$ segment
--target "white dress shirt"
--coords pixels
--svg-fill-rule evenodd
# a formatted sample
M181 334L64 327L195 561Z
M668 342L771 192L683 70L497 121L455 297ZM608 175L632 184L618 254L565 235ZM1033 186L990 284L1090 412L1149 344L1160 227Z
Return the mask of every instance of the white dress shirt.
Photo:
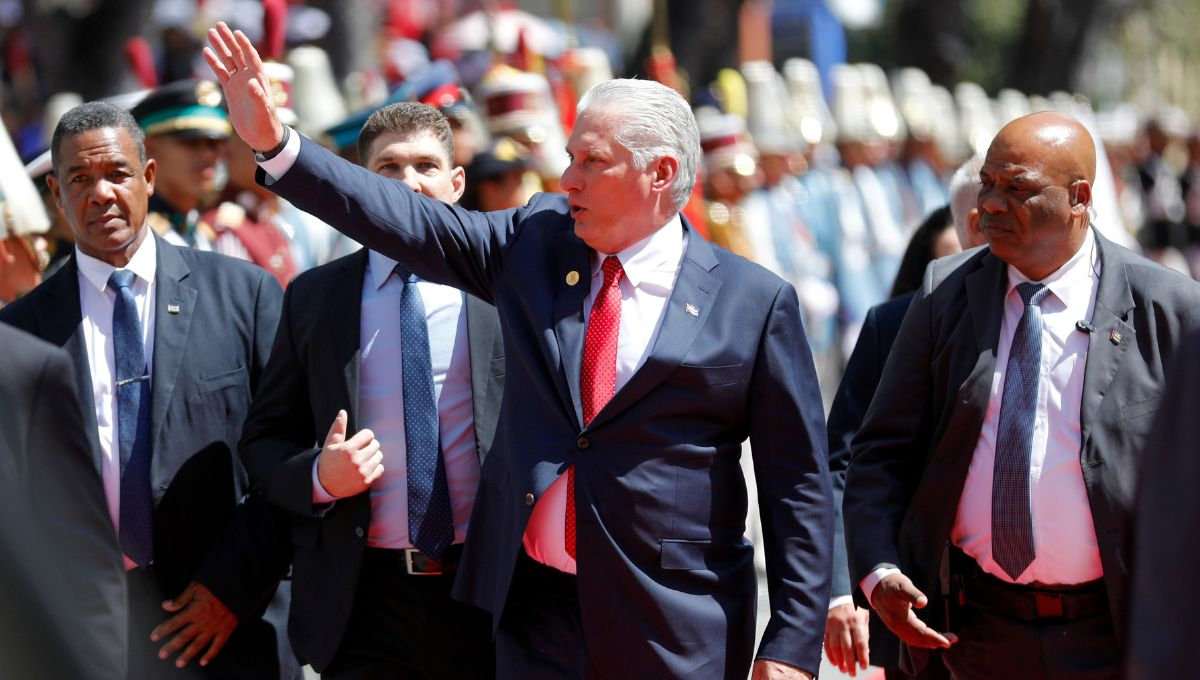
M374 548L401 549L413 547L409 536L407 492L407 444L404 419L401 340L399 310L404 283L393 271L397 261L370 250L361 295L360 341L361 345L358 428L371 430L382 447L384 474L370 486L372 512L367 544ZM474 432L469 346L463 293L450 287L419 280L416 285L422 299L427 321L435 399L438 406L440 437L453 517L455 543L463 542L481 474ZM313 465L313 497L318 504L336 501L320 484Z
M1092 319L1101 265L1090 228L1082 245L1069 261L1041 282L1052 291L1041 303L1043 324L1039 379L1030 460L1030 506L1036 558L1015 582L1063 585L1084 583L1103 577L1098 545L1081 467L1081 430L1080 419L1085 369L1091 334L1077 329L1077 321ZM995 367L986 414L963 487L950 537L952 543L974 558L985 572L1005 581L1014 582L991 557L991 504L996 440L1006 372L1013 336L1025 310L1016 285L1030 280L1010 265ZM868 598L877 582L895 569L878 569L863 580L862 587Z
M119 531L120 483L121 474L117 414L117 393L114 385L115 365L112 324L116 293L107 287L109 278L116 268L105 262L85 254L76 247L75 251L82 320L81 327L88 359L92 386L92 396L102 456L102 480L109 512L115 529ZM125 268L136 274L131 289L138 311L149 375L153 370L155 304L156 243L152 234L147 235ZM125 565L128 570L137 566L125 556Z
M619 285L621 292L621 321L619 326L615 391L619 391L645 361L658 335L664 310L677 279L686 245L687 237L679 217L675 217L662 228L616 255L625 269ZM525 550L533 559L564 572L575 574L575 560L566 553L564 539L567 478L565 474L555 480L534 506L523 540ZM591 266L590 291L583 308L585 327L604 279L602 267L606 254L595 252Z

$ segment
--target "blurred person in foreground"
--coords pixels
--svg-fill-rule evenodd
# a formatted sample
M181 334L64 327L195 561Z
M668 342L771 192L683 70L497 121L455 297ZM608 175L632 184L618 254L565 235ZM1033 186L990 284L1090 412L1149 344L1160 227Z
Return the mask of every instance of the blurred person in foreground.
M126 677L127 619L126 586L117 538L109 519L95 451L86 435L70 356L64 351L19 330L0 324L0 439L0 545L5 553L0 565L0 664L6 676L26 678L83 677L116 680Z
M69 351L83 407L84 429L95 454L112 525L117 529L129 594L129 677L297 678L300 671L281 631L289 597L286 585L279 587L290 558L284 527L263 497L248 494L246 475L233 452L275 330L283 291L264 270L230 258L172 245L153 234L148 225L148 200L155 188L157 163L146 155L141 131L128 111L98 101L76 107L62 117L53 135L50 186L75 235L75 252L68 264L22 299L0 310L0 319ZM263 618L270 605L276 625Z
M1193 576L1196 552L1194 537L1200 534L1200 496L1196 492L1196 480L1200 478L1200 458L1194 454L1200 435L1197 394L1200 383L1200 329L1194 327L1182 344L1177 359L1172 363L1170 378L1143 453L1145 459L1138 479L1136 517L1130 585L1129 643L1125 669L1129 680L1168 680L1190 677L1195 673L1196 630L1184 618L1200 604L1200 586Z
M286 295L279 333L247 421L241 447L244 463L270 499L292 515L294 551L292 614L288 632L300 656L327 679L373 677L489 679L494 676L490 621L484 611L450 598L483 462L490 450L503 392L504 354L496 308L473 296L410 276L396 261L367 248L298 276ZM464 190L463 169L453 165L452 130L443 115L430 106L408 102L385 106L368 117L357 142L366 167L419 193L453 205Z
M844 503L849 560L859 602L869 604L903 643L901 663L905 672L916 672L943 661L955 678L1118 678L1121 642L1127 634L1124 547L1129 537L1133 481L1152 413L1157 407L1167 364L1200 307L1200 286L1104 239L1088 222L1096 150L1087 130L1072 117L1041 112L1009 123L993 139L980 174L979 219L989 245L932 263L900 329L862 428L853 442Z
M571 161L560 182L569 195L538 195L521 209L481 214L447 206L338 158L280 124L272 109L257 53L246 37L221 24L210 32L206 59L231 99L232 120L241 135L259 152L276 191L428 279L453 284L497 305L506 346L506 392L494 447L485 464L454 594L491 612L497 635L497 675L503 678L621 677L633 669L646 677L723 678L748 676L753 658L755 584L752 547L745 539L746 491L739 460L742 440L750 436L763 518L772 613L752 670L754 678L811 678L819 664L822 622L828 602L832 512L820 398L793 288L762 269L699 239L677 212L692 190L700 151L695 120L682 97L655 82L613 80L589 90L567 148Z

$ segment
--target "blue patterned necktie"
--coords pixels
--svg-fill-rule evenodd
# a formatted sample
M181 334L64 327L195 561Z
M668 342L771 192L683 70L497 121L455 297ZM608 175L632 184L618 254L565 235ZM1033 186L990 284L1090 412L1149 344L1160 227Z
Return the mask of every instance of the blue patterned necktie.
M407 492L410 541L418 550L434 558L439 557L452 542L454 534L452 513L440 440L438 414L433 381L426 314L415 276L399 263L394 270L404 283L400 304L400 316L404 418L407 447Z
M119 537L123 553L140 566L148 565L152 558L152 517L153 503L150 486L151 447L150 442L150 386L139 315L131 288L135 275L131 270L115 270L110 277L107 285L116 293L113 315L113 341L115 364L115 383L117 395L117 426L120 461Z
M992 497L992 555L997 564L1015 581L1033 561L1035 554L1030 506L1030 463L1033 431L1037 407L1043 325L1040 304L1051 291L1042 284L1024 282L1016 286L1024 304L1024 312L1013 336L1006 370L996 443Z

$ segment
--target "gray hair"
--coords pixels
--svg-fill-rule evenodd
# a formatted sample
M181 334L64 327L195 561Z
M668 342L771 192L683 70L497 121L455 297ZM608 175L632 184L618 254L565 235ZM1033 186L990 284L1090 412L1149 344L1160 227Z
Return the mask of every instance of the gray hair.
M645 170L656 160L669 156L679 162L679 172L670 190L676 213L686 204L694 187L701 155L698 127L692 111L685 99L672 89L653 81L626 79L615 79L595 85L582 96L577 107L577 115L582 116L585 112L603 110L619 114L615 140L630 151L636 168Z
M140 162L144 166L147 160L143 131L129 112L112 104L103 102L88 102L75 107L62 116L53 133L51 143L51 158L52 168L56 176L60 170L61 156L61 147L64 140L96 129L112 129L125 131L137 150Z
M965 249L970 242L969 235L968 216L971 210L977 208L978 196L981 185L980 174L985 158L984 152L978 152L956 170L949 183L950 206L953 224L962 245Z

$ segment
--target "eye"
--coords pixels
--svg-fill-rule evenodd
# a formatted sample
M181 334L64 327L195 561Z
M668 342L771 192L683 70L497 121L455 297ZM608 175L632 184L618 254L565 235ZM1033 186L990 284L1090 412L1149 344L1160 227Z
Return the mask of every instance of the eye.
M417 168L420 172L425 173L437 172L440 168L436 163L429 161L425 162L421 162L417 164Z

